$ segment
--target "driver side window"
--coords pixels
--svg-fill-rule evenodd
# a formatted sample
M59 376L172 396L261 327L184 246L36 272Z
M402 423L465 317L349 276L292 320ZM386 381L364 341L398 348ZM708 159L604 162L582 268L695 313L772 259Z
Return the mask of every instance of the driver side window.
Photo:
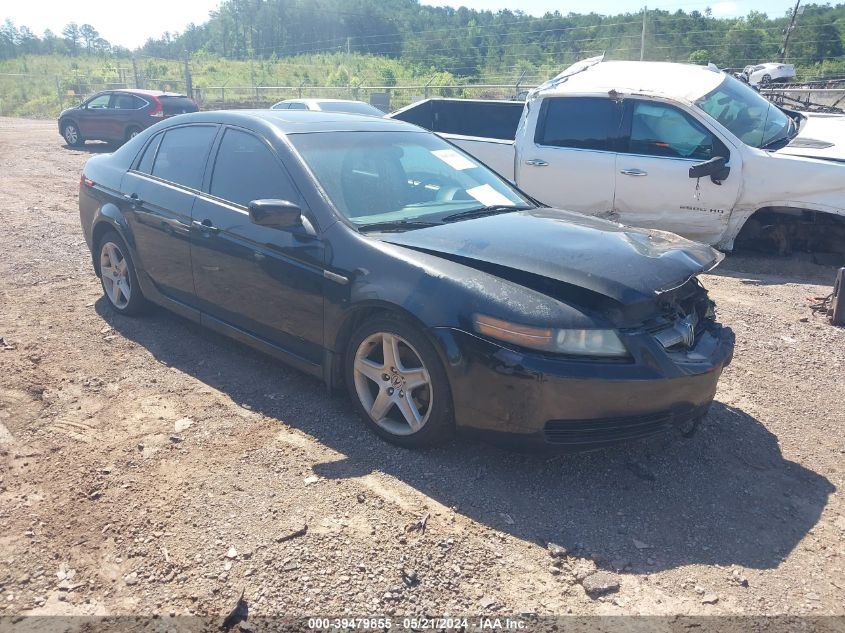
M628 143L628 153L661 157L707 160L719 154L716 150L719 143L704 126L682 111L668 104L635 100L629 102L626 111L630 132Z
M86 107L89 109L104 109L108 108L111 95L110 93L105 93L107 94L100 95L92 99L87 103Z

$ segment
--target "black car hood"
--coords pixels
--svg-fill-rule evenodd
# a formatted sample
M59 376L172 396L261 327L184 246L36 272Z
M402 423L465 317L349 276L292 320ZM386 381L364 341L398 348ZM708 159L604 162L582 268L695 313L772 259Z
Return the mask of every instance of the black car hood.
M553 209L543 208L494 215L395 234L380 235L384 241L454 259L471 266L475 262L492 265L498 270L524 272L585 289L627 305L641 302L682 284L695 274L711 269L721 261L723 255L707 245L691 241L667 232L631 228L590 216ZM505 274L514 281L519 281L519 275Z

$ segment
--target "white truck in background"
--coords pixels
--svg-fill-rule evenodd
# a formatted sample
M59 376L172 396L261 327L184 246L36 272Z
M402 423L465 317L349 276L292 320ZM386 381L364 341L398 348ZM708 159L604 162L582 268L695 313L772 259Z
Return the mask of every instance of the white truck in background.
M845 257L845 116L801 113L780 109L743 83L713 67L657 62L604 61L595 58L575 65L531 92L525 102L435 99L419 102L388 115L435 131L515 183L518 187L544 204L604 217L629 225L670 231L729 251L738 245L783 254L797 250Z

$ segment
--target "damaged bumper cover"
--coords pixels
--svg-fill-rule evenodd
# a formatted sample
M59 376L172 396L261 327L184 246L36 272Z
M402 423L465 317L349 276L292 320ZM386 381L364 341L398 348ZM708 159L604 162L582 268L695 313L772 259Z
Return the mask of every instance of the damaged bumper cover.
M653 334L644 330L624 332L623 337L631 357L620 361L552 357L507 349L471 333L451 328L435 328L432 332L441 343L452 388L457 424L464 430L507 436L507 443L570 450L586 450L637 439L687 424L705 414L713 399L721 372L732 360L735 334L728 328L712 322L697 339L694 346L681 350L667 350Z

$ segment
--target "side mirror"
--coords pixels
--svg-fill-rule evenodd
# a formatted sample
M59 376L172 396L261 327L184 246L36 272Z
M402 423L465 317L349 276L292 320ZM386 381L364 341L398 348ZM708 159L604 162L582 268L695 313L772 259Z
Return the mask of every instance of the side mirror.
M719 184L728 177L731 168L726 165L726 159L721 156L717 156L709 160L695 165L689 168L689 177L696 179L709 176L714 183Z
M271 228L284 229L290 229L299 227L303 225L302 209L297 205L287 200L271 199L260 199L251 201L248 206L250 219L255 224Z

